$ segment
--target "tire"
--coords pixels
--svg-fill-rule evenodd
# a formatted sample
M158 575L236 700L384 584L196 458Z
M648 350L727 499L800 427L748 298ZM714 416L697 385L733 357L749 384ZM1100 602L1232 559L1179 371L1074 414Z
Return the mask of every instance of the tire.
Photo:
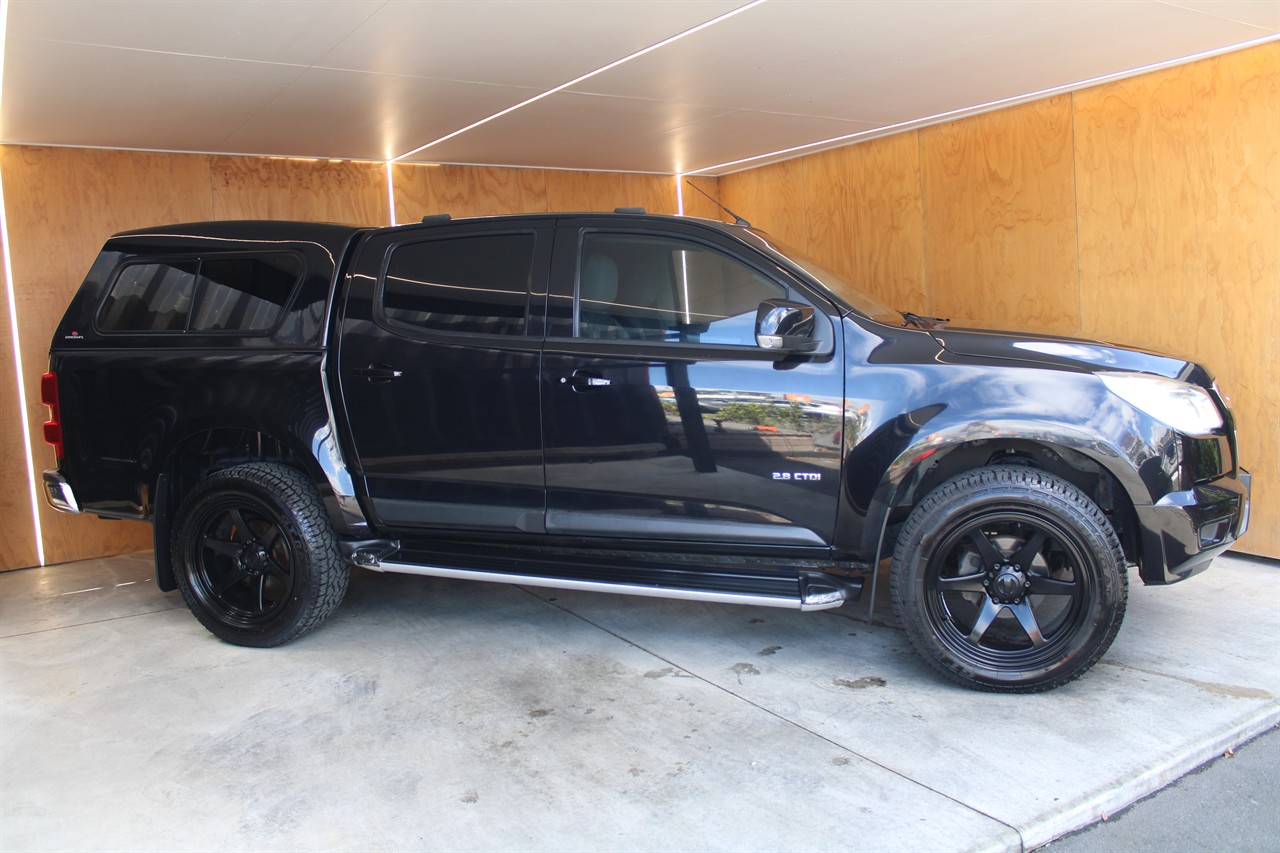
M1122 550L1115 532L1099 508L1075 486L1037 469L1018 467L990 467L967 472L940 485L913 509L897 540L890 579L893 608L913 645L928 663L952 681L980 690L1021 693L1049 690L1077 678L1101 658L1117 635L1126 608L1128 579Z
M183 500L175 521L171 545L176 580L188 608L207 629L225 642L249 647L272 647L291 641L315 628L335 610L348 588L349 572L315 487L301 471L276 463L249 463L217 471L200 482Z

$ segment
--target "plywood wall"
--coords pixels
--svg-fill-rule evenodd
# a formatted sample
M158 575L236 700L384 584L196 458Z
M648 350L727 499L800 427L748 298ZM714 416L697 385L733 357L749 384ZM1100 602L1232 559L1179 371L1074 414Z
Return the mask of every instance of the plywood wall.
M439 165L395 164L392 175L395 189L397 223L412 223L429 214L447 213L455 217L497 215L507 213L579 212L608 212L620 207L642 207L653 213L675 214L677 209L675 177L662 175Z
M390 224L385 165L378 163L297 159L213 156L209 158L212 218L221 220L236 219L263 219L317 221L369 226Z
M0 155L12 256L31 438L38 470L54 465L52 454L39 433L46 411L39 403L39 377L47 367L48 343L58 319L106 237L119 231L163 223L216 219L300 219L374 225L390 223L387 175L384 164L293 159L161 154L82 149L3 146ZM456 216L563 210L610 210L619 206L643 206L656 212L676 212L675 178L665 176L462 167L400 165L393 168L398 222L414 222L425 213L449 212ZM35 537L21 436L7 315L0 315L0 450L4 461L0 490L0 571L36 563ZM67 515L53 511L41 499L39 514L47 563L148 549L151 545L150 526ZM714 193L714 178L700 181Z
M1280 283L1280 43L1270 45L1082 92L1074 98L1082 328L1101 337L1192 356L1209 364L1234 402L1243 463L1254 469L1255 527L1243 544L1244 550L1280 558Z
M951 318L954 322L1089 337L1172 352L1207 362L1231 397L1238 417L1242 462L1255 472L1253 527L1238 550L1280 557L1280 329L1280 44L1273 43L1128 80L724 177L719 186L726 205L805 251L892 306Z

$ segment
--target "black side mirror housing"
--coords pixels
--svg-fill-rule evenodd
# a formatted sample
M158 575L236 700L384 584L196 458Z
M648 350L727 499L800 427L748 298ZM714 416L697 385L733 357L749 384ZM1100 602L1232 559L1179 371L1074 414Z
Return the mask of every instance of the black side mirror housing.
M755 328L756 341L760 348L781 353L811 352L817 348L819 343L814 337L815 327L814 307L806 304L782 299L767 299L760 303L757 313Z

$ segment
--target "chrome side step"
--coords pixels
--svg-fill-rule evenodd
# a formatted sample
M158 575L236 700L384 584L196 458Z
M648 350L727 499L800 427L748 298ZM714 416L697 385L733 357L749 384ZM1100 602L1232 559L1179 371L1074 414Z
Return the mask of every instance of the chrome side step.
M372 564L361 563L361 567L387 572L466 580L505 583L528 586L697 601L740 604L810 611L837 608L846 602L846 592L859 593L861 588L861 580L851 579L847 584L802 577L798 586L804 593L795 597L648 585L624 584L557 577L493 572L417 564L378 561Z

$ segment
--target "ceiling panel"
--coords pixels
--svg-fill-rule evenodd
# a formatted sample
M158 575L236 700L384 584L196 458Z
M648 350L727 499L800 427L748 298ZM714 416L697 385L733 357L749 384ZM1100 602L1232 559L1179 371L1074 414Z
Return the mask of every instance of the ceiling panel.
M768 0L502 0L12 0L7 28L0 137L6 142L319 157L389 159L457 133L411 157L416 161L663 172L691 171L752 157L751 165L778 159L777 149L807 145L983 109L985 105L1277 36L1280 31L1278 0ZM694 32L487 122L482 120L693 28Z
M342 43L326 54L321 63L327 67L451 80L552 88L746 4L746 0L649 0L645 2L582 2L578 0L553 0L549 2L501 2L476 0L460 3L391 2L370 17Z
M761 113L677 103L574 94L564 94L521 109L512 122L498 121L427 149L407 159L418 162L482 162L508 165L660 172L683 171L717 156L745 156L783 146L799 144L818 138L870 129L870 125L831 119ZM663 165L674 164L673 168L652 169L657 153Z
M218 0L210 2L183 0L10 0L9 32L18 38L110 46L130 49L303 65L314 64L386 4L384 0Z
M983 4L980 11L991 14L980 35L965 41L940 38L941 32L961 32L969 20L967 4L919 3L930 23L920 20L916 35L932 44L928 49L897 51L891 26L903 21L878 19L860 40L855 58L838 78L813 78L808 84L760 104L761 108L889 124L904 122L1052 89L1246 41L1262 34L1256 27L1163 3L1135 2L1084 3L1058 2L1036 4L1026 16L997 14L1009 4ZM896 55L888 57L885 45L892 45Z
M237 127L303 71L295 66L220 60L170 54L154 54L62 42L10 39L6 48L3 112L0 129L6 142L185 151L215 151L229 129Z
M913 58L953 44L967 45L994 32L1006 32L1060 14L1061 2L1014 3L1004 2L908 2L895 4L790 0L768 3L727 20L714 27L575 86L573 90L627 97L665 100L677 97L691 102L746 109L804 92L809 86L833 79L851 78L878 68L903 69ZM795 34L794 41L784 41L786 34Z
M423 139L434 139L537 94L539 90L392 75L347 72L315 67L302 72L264 106L217 143L221 150L325 158L390 159L421 144Z

